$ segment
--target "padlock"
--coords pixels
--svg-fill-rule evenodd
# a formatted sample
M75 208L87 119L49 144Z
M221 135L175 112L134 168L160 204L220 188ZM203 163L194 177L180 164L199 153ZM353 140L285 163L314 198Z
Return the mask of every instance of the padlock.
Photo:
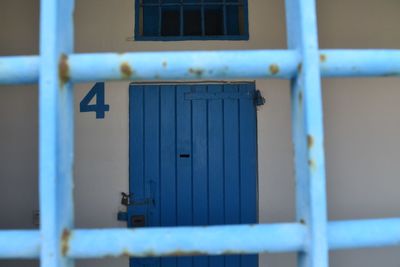
M125 206L129 206L129 201L130 203L129 199L129 195L123 192L121 192L122 197L121 200L121 204Z

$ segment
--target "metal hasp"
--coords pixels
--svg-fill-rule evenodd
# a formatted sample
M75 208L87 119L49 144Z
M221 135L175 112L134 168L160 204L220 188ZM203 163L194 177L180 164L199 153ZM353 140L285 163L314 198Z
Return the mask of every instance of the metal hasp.
M145 205L153 205L154 203L154 198L148 198L138 199L134 197L134 194L127 194L123 192L121 194L121 204L125 206Z
M316 6L315 0L286 0L286 10L288 42L289 48L297 51L301 58L298 68L298 73L291 81L292 136L294 147L294 157L296 188L296 199L297 221L307 227L306 249L298 253L298 267L328 267L328 261L326 194L323 128L322 103L320 73L320 55L318 49Z

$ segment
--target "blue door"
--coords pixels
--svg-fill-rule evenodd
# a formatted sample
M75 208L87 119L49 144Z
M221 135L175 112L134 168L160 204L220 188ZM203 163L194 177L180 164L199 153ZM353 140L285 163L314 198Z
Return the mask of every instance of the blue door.
M255 88L254 83L230 84L161 84L157 85L139 84L131 84L129 93L130 109L130 139L129 146L130 186L130 204L128 208L128 227L179 226L235 224L257 223L257 161ZM214 256L131 259L130 266L140 267L144 266L149 267L257 267L259 258L255 255L235 255L233 256Z

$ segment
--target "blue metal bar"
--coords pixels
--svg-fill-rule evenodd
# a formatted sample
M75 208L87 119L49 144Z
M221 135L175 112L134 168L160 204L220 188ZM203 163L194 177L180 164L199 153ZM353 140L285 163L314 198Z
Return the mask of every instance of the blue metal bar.
M141 77L132 76L128 79L156 80L162 78L167 80L178 79L198 79L187 73L188 69L195 69L199 66L195 61L176 62L173 58L178 57L192 58L201 55L203 61L209 61L210 65L205 66L209 72L205 79L229 79L240 78L236 75L242 76L244 61L246 66L245 78L261 79L268 78L278 78L289 79L295 76L300 63L300 56L293 50L259 50L255 51L230 51L227 55L225 51L209 52L169 52L165 54L161 52L149 52L127 53L123 57L134 66L141 66L136 62L136 58L142 63L149 64L156 69L152 72L149 66L146 72L141 71ZM400 50L376 50L320 50L320 64L322 77L387 77L400 76ZM118 80L124 78L118 70L121 62L121 54L73 54L68 57L71 71L71 82L83 82L101 80ZM39 62L39 56L13 56L11 57L0 57L0 84L31 84L38 82ZM277 64L280 72L274 75L270 72L266 74L264 70L271 68L271 64ZM165 59L176 63L171 69L160 68ZM93 56L99 64L95 66L90 62ZM90 68L95 67L97 72L85 70L86 67ZM107 64L108 62L115 66L111 69ZM253 59L257 59L257 63L253 65ZM223 68L229 64L229 69ZM240 59L236 56L240 54ZM262 69L257 69L261 65ZM217 56L218 60L214 60Z
M2 230L0 233L0 258L38 258L40 251L40 235L39 231L33 230Z
M323 125L322 112L322 102L319 65L320 57L318 47L317 24L315 0L286 0L286 10L288 42L289 49L297 49L301 54L302 58L298 70L297 77L292 80L291 85L292 121L292 135L294 146L294 153L296 188L296 200L297 220L307 226L308 232L308 237L306 251L298 253L298 267L328 267L327 224L326 195Z
M328 224L328 232L329 248L334 250L339 249L364 248L371 247L396 246L400 246L400 218L390 218L388 219L374 219L364 220L342 221L336 221Z
M379 77L400 76L400 50L388 50L373 49L369 50L320 50L320 66L321 72L324 77Z
M240 233L232 235L232 226L194 227L158 228L148 229L76 229L72 231L67 243L69 248L68 256L74 258L117 256L125 254L140 256L152 251L156 255L167 255L175 252L186 253L200 252L208 254L232 253L237 252L238 248L247 253L299 251L305 248L307 239L307 231L304 225L293 223L282 223L284 224L250 225L234 226L233 231ZM330 250L391 246L400 246L400 218L387 218L385 219L376 219L345 221L334 221L328 223L328 242ZM40 251L40 232L33 230L5 230L0 232L0 258L38 258ZM245 243L250 245L245 247ZM235 246L239 243L239 247Z
M234 78L248 78L255 77L264 78L268 77L285 78L291 77L295 71L298 60L298 56L296 52L292 51L279 50L273 51L231 51L209 52L202 51L196 52L150 52L119 54L114 53L98 54L86 54L74 55L69 58L72 66L71 75L76 82L80 82L92 80L117 80L121 79L138 80L172 80L181 79L185 80Z
M73 53L73 12L74 4L72 0L57 1L53 0L41 0L40 43L39 104L39 176L41 236L41 267L62 267L73 266L73 261L64 256L68 251L68 241L73 222L73 195L72 191L73 183L73 118L74 114L73 105L73 90L69 82L70 73L67 54Z
M139 229L135 230L129 229L117 229L111 230L107 229L91 230L76 230L71 234L69 256L76 258L93 258L107 256L132 256L136 257L167 256L175 256L209 254L210 255L272 252L295 251L301 250L304 246L306 231L304 225L292 223L292 224L253 225L229 226L189 227Z
M7 56L5 57L0 57L0 84L24 84L37 83L39 74L39 56Z

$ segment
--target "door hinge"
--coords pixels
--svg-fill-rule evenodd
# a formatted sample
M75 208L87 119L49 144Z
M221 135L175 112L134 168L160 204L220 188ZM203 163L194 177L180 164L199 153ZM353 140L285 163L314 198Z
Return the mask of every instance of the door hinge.
M254 94L253 100L254 98L254 103L256 106L260 106L264 105L266 101L264 97L262 95L260 91L261 90L256 90Z

